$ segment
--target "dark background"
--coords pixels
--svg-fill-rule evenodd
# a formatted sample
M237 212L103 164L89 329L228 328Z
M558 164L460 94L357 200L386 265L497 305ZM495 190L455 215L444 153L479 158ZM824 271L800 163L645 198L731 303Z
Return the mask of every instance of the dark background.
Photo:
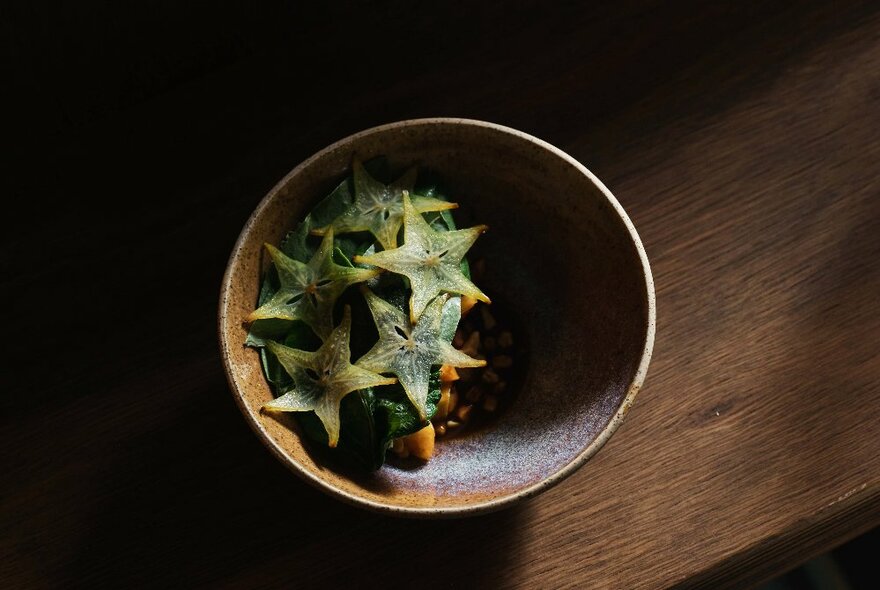
M88 2L5 2L0 10L4 80L3 232L0 236L0 277L5 320L2 429L3 507L3 574L36 586L109 583L116 585L191 584L284 579L276 572L260 572L261 559L287 553L284 527L255 527L288 501L305 502L314 507L299 524L318 531L310 541L329 555L358 548L336 546L330 528L351 525L394 540L416 529L413 523L352 517L353 510L307 488L276 463L248 430L228 395L215 339L215 309L226 258L245 219L272 184L302 159L347 134L394 120L425 116L463 116L507 124L561 145L591 128L577 156L600 177L615 154L687 109L709 114L773 79L798 50L846 29L879 9L870 3L780 2L707 2L517 3L332 3ZM100 499L88 530L79 527L82 497ZM328 562L317 566L330 583L352 574ZM647 94L655 100L642 117L618 119L617 113L637 110ZM482 548L465 545L461 551L480 559ZM480 528L486 522L442 525Z

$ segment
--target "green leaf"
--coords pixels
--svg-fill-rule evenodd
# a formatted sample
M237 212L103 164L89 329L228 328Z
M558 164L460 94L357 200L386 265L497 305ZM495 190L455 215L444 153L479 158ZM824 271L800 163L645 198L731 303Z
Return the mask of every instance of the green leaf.
M378 469L384 463L384 449L379 452L380 440L378 430L374 419L376 402L372 387L357 392L345 399L351 398L349 402L344 404L341 410L341 417L344 428L341 441L344 451L368 469Z
M381 439L380 430L374 419L377 409L377 402L371 387L351 393L342 400L340 411L342 426L337 447L332 449L328 447L328 435L321 421L314 412L302 412L295 415L298 422L305 436L316 443L320 453L367 471L379 469L384 462L386 446Z
M305 323L297 321L292 323L283 341L283 343L286 347L309 351L315 351L321 346L322 342L312 330Z
M259 352L264 375L277 395L285 393L292 387L292 380L283 369L277 359L277 357L266 348L261 348Z
M423 428L434 415L440 398L439 368L435 367L432 371L429 383L429 392L426 405L427 417L424 421L420 419L418 414L401 386L395 385L375 388L377 410L376 422L379 430L384 433L383 441L386 447L393 439L413 433Z
M267 340L282 340L289 331L295 322L276 318L257 320L251 323L249 332L244 345L254 347L264 347Z
M363 233L355 233L344 236L336 236L335 240L337 251L341 254L345 256L351 266L355 266L350 261L354 256L364 254L373 244L373 239L369 234Z
M276 356L266 348L260 348L261 362L264 374L272 387L276 395L282 395L290 390L293 385L293 381L277 360ZM288 326L285 336L281 340L285 346L309 351L317 350L322 342L307 325L302 322L287 322Z
M310 232L317 227L322 227L332 222L339 215L350 207L352 199L352 195L349 178L340 183L328 196L318 203L294 231L288 233L280 247L281 251L291 258L304 263L311 259L317 249L310 239Z

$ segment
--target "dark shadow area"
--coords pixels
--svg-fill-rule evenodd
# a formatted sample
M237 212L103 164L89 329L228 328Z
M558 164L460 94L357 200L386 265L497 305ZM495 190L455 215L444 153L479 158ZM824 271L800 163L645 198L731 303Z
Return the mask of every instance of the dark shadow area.
M347 506L309 487L281 466L245 427L232 404L224 403L222 409L206 414L196 407L161 429L132 441L101 483L98 495L105 498L71 564L52 572L52 579L66 586L87 587L105 586L148 587L234 585L240 575L243 584L252 588L256 580L297 587L409 587L418 579L418 586L435 587L476 584L490 588L497 571L515 569L517 531L526 507L476 518L453 521L420 521L385 517ZM382 567L366 574L364 556ZM212 396L223 396L223 391L211 391Z
M875 558L880 547L880 529L875 529L827 553L813 559L801 566L761 586L758 590L873 590L877 584L877 576Z
M568 150L607 182L622 181L626 176L637 175L667 156L652 150L657 138L672 146L687 145L689 133L706 125L726 110L768 90L778 78L812 51L855 28L878 11L877 5L870 2L855 2L839 5L783 2L759 7L751 3L742 3L735 9L716 2L717 17L710 22L702 22L702 16L675 11L676 24L665 23L664 32L671 33L677 25L681 27L677 43L666 45L670 38L665 36L651 48L651 55L618 64L613 92L603 93L590 108L591 130L588 141ZM580 128L560 120L549 136L564 147L579 136ZM629 166L626 175L609 178L602 174L606 168L619 169L622 155L626 156ZM586 106L573 103L584 96L574 92L561 112L571 113ZM602 87L585 65L584 75ZM712 207L711 200L705 199L705 207ZM649 158L639 162L637 155Z
M852 590L869 590L876 586L878 577L875 558L880 550L880 528L876 528L871 531L835 549L830 553L830 557L834 561Z

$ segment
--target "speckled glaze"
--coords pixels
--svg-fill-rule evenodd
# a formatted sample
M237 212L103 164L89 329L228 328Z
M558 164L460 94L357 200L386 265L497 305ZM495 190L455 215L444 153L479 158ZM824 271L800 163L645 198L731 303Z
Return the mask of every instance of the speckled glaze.
M231 255L221 289L219 324L221 350L230 386L247 421L266 445L284 463L305 480L345 501L374 510L415 517L448 517L470 515L499 509L537 494L567 477L599 450L623 420L643 382L652 352L655 328L655 294L649 264L637 232L617 200L584 166L554 146L519 131L489 123L462 119L420 119L389 124L358 133L329 146L295 168L269 192L246 223ZM262 243L275 243L347 174L354 153L366 159L385 154L395 167L413 164L438 172L450 190L450 197L461 204L462 226L476 220L491 227L478 243L492 271L493 282L484 285L489 295L502 292L521 322L529 343L527 376L512 406L491 427L461 438L438 441L435 457L423 466L408 469L387 465L372 475L351 473L322 464L298 435L292 418L261 413L260 406L273 396L261 372L258 354L242 345L246 336L244 321L256 303L263 266Z

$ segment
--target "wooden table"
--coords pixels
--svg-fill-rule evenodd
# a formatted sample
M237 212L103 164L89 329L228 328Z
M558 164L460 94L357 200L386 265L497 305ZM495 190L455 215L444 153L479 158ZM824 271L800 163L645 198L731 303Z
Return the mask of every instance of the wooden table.
M14 109L6 143L15 153L3 160L4 197L21 211L6 217L0 257L4 317L0 587L86 586L331 587L363 586L556 588L742 587L775 575L880 523L880 176L880 7L875 3L738 3L736 8L707 7L701 2L623 2L588 8L466 3L429 13L402 7L286 9L270 3L258 14L241 7L143 7L121 16L96 3L41 13L34 2L8 11L4 35L13 58ZM214 336L219 280L238 230L266 190L296 163L337 138L381 122L437 115L483 118L532 132L573 154L604 180L632 216L652 261L658 296L658 338L646 385L623 427L594 459L563 484L517 508L469 520L429 522L390 519L343 505L304 485L272 458L248 429L227 389Z

